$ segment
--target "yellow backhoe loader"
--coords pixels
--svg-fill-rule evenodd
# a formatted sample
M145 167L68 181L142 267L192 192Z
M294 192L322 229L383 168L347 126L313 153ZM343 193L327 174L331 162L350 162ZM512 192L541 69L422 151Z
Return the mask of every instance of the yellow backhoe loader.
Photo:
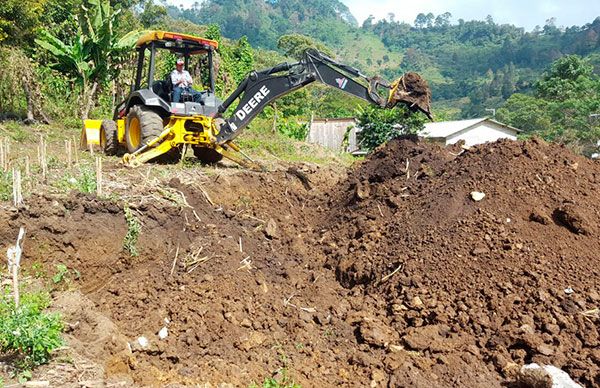
M95 145L100 147L106 154L115 155L122 149L126 149L123 159L125 165L134 167L151 160L165 159L173 161L180 158L183 145L191 146L199 159L207 163L217 163L223 156L249 168L260 167L241 151L233 141L258 113L279 97L317 81L355 96L381 107L392 108L398 103L404 103L412 110L424 112L431 120L430 105L430 90L425 80L415 73L407 73L391 84L379 77L367 77L355 68L339 63L316 50L308 49L298 63L283 63L261 71L253 71L240 84L232 94L223 101L215 96L214 53L218 46L216 41L179 33L160 31L151 31L140 37L136 44L138 55L136 76L130 95L116 107L112 120L85 120L81 141L83 146ZM183 91L180 101L174 101L173 86L170 76L165 79L156 79L156 59L158 50L167 50L184 59L187 69L191 56L203 55L206 71L206 89L194 96ZM238 100L238 104L230 117L222 117L228 108Z

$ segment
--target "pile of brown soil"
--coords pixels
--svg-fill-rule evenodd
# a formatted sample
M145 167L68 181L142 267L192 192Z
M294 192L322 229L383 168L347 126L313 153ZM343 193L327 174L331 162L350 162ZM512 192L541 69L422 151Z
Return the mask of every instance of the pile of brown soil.
M78 357L100 365L88 374L108 382L139 386L171 386L226 383L244 387L270 376L282 380L284 373L305 387L498 386L512 382L521 364L533 362L554 364L585 385L600 386L598 315L600 300L598 258L599 167L595 162L573 155L569 150L539 141L517 142L503 141L463 151L459 146L444 148L411 138L392 141L346 174L305 164L267 173L216 170L196 181L164 181L170 193L182 192L186 200L172 199L173 207L150 201L129 205L142 224L137 258L124 251L123 239L128 230L122 204L83 195L29 198L23 211L0 210L0 241L12 243L19 226L27 227L23 267L41 264L50 277L59 262L82 274L68 285L82 294L55 292L56 306L66 315L69 344ZM39 372L56 387L81 384L48 372ZM473 201L471 191L486 193L482 201ZM148 340L148 346L140 346L141 335Z
M335 269L338 280L346 287L386 299L386 329L398 336L401 345L432 361L431 368L421 373L449 385L478 383L477 379L456 369L455 358L466 362L473 372L485 370L497 373L497 379L511 378L523 363L552 364L563 369L585 385L600 385L600 353L598 309L600 305L600 284L598 224L600 208L600 167L596 162L575 155L565 148L538 140L523 142L502 141L461 151L459 147L446 149L409 138L393 141L370 157L353 171L341 194L332 196L329 202L332 211L324 227L326 266ZM388 370L393 378L404 379L413 366L406 364L396 370ZM476 202L471 195L472 191L485 193L484 199Z

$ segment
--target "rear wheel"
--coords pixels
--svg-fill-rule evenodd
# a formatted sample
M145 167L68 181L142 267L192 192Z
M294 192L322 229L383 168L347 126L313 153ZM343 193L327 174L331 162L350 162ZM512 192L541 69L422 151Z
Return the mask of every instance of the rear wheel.
M117 127L116 123L112 120L103 120L101 124L101 136L100 138L102 151L107 155L111 156L117 154L119 145L118 141L117 132Z
M131 108L126 121L125 141L127 146L128 152L132 153L159 136L162 132L164 127L162 117L156 112L142 105L136 105ZM168 162L175 162L180 159L181 153L179 148L173 148L166 153L156 158L161 161Z
M223 155L211 148L201 147L194 147L193 150L196 157L203 163L210 164L214 164L222 160Z

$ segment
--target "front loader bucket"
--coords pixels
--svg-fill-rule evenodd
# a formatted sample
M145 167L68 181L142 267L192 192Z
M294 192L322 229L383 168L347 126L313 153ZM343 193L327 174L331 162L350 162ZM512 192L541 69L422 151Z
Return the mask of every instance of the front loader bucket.
M102 145L101 132L101 128L102 120L91 120L87 119L89 120L84 120L84 123L81 135L80 142L80 148L83 150L88 149L90 145L94 147L96 146L101 147Z
M426 81L418 73L410 72L405 74L391 84L391 89L388 100L387 105L388 108L392 108L398 103L404 103L412 110L418 110L424 113L430 120L434 120L431 111L431 91Z

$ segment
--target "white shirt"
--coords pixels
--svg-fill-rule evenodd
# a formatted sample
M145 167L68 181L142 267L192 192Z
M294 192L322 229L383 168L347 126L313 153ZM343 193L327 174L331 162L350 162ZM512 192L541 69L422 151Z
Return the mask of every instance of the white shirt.
M171 80L174 88L175 87L180 87L184 88L187 87L191 87L193 83L191 76L187 70L183 70L180 72L176 69L172 71L171 76ZM183 81L180 85L178 82L182 80Z

